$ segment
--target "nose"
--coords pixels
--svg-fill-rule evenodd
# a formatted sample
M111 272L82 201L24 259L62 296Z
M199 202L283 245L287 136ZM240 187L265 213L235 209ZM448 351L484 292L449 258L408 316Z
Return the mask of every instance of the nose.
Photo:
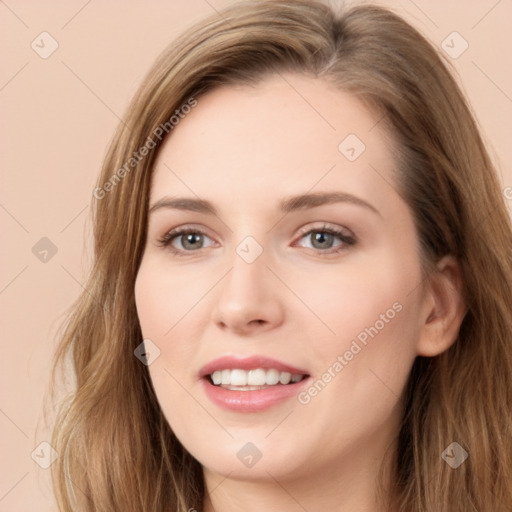
M266 265L265 251L254 261L249 263L235 253L232 262L232 268L219 284L218 294L212 313L212 320L223 331L231 331L239 335L249 335L253 333L266 331L278 326L283 322L284 310L281 298L283 293L282 286Z

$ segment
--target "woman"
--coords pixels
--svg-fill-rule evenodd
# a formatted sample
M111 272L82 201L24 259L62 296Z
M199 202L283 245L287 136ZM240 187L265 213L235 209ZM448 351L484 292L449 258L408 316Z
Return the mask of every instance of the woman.
M242 2L194 26L162 54L141 86L113 140L95 191L95 262L85 291L71 314L56 355L54 372L70 353L77 387L60 409L52 444L60 456L52 468L60 510L214 511L249 510L469 511L512 511L512 381L512 228L496 175L464 97L434 48L414 29L387 9L369 6L352 7L339 15L318 1L271 1Z

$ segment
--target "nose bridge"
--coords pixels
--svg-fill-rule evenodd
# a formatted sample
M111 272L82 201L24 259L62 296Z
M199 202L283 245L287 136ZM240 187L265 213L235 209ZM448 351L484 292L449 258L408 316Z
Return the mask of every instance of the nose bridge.
M239 219L235 226L232 226L232 233L233 247L229 262L231 269L228 278L230 285L251 286L254 288L253 280L264 280L264 275L270 271L266 267L269 255L269 251L265 246L268 242L268 234L265 233L265 224L257 219L262 217L258 213L251 210L245 212L244 217ZM235 290L239 293L244 290Z
M213 320L224 327L230 327L238 331L243 331L253 325L270 324L277 324L282 311L279 301L277 286L271 286L272 274L267 267L269 253L253 236L247 236L235 247L229 262L230 270L222 281L221 290L214 307Z
M265 274L269 272L266 266L268 256L262 245L252 236L247 236L236 246L233 253L230 261L231 269L224 284L225 294L239 301L255 302L259 296L265 294L264 288L268 278Z

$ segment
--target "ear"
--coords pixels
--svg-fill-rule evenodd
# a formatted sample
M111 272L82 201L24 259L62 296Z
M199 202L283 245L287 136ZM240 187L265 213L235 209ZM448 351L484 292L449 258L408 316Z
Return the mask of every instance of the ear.
M460 327L466 311L466 305L463 296L463 285L461 272L459 264L453 256L445 256L438 263L434 272L429 277L426 289L421 330L417 348L418 355L432 357L440 354L449 348L457 339Z

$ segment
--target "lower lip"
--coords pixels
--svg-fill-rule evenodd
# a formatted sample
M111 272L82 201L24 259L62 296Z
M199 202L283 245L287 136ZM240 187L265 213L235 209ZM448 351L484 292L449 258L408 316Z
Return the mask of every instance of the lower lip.
M262 411L293 397L297 396L301 388L303 388L309 379L309 377L305 377L302 381L285 385L280 385L270 386L261 390L243 391L239 391L229 390L217 385L213 385L208 378L203 378L202 383L206 394L213 403L225 409L238 412L255 412Z

